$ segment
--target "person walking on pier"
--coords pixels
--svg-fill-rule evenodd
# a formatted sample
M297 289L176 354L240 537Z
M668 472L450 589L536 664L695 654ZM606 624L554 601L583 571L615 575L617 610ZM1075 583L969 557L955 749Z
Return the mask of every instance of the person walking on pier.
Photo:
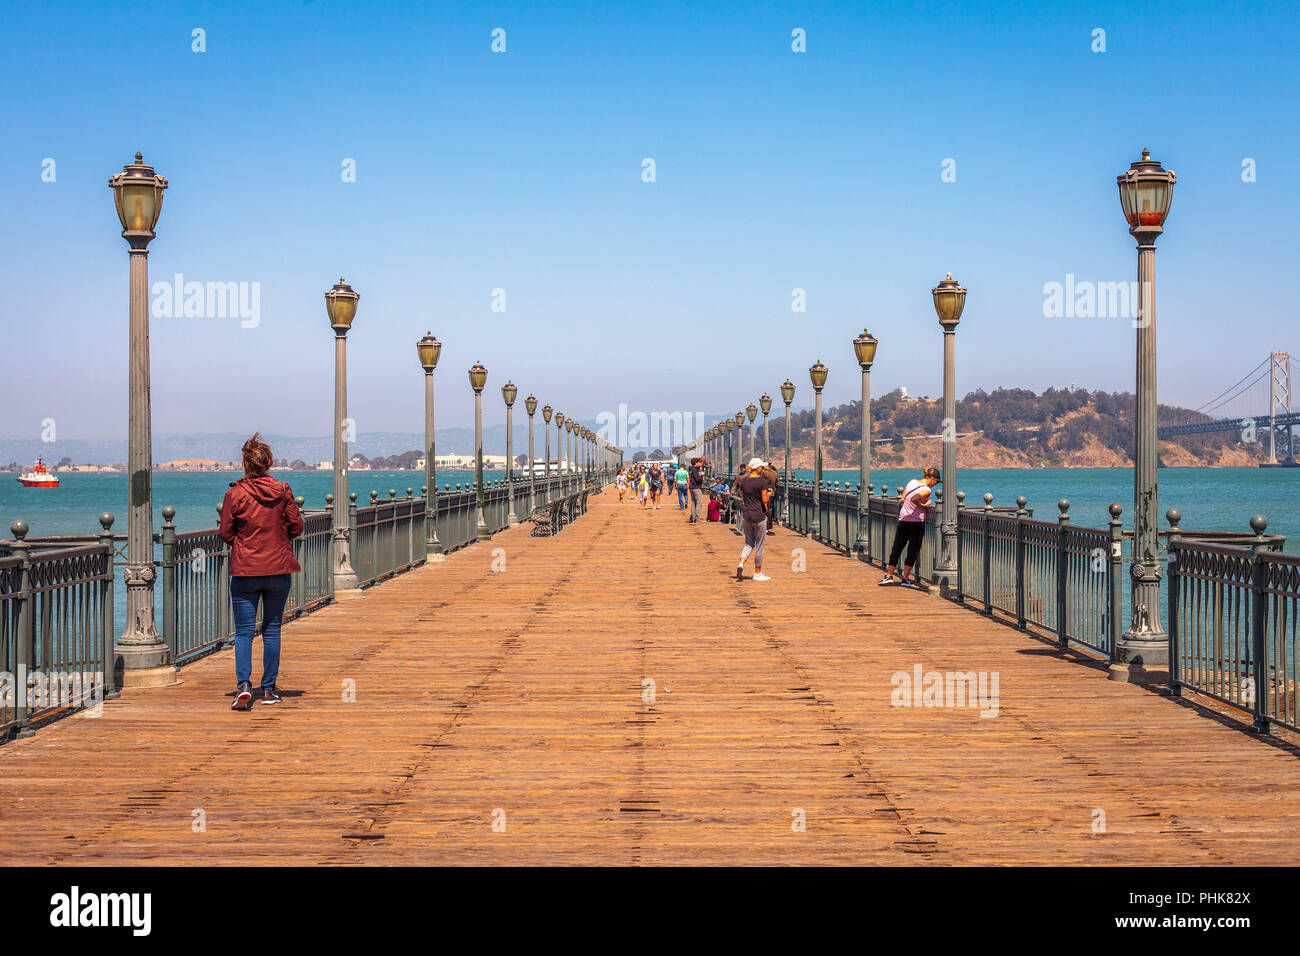
M628 487L628 481L626 471L620 470L617 476L616 482L618 493L619 502L623 504Z
M230 546L230 588L235 628L235 664L237 685L232 710L248 710L252 700L251 671L252 645L259 601L262 612L263 673L261 681L262 705L280 704L282 698L277 688L283 613L291 584L291 573L302 570L289 543L304 532L304 522L289 485L268 475L273 459L271 449L256 433L242 446L244 477L232 485L223 499L218 533Z
M680 462L673 476L676 488L679 506L679 510L685 510L687 506L689 474L684 464Z
M916 571L924 538L924 532L927 510L934 509L931 500L932 488L941 482L940 471L931 467L924 470L922 478L910 481L904 490L899 509L898 525L889 557L885 575L878 584L883 585L891 584L901 555L906 546L906 555L904 567L899 584L911 584L924 590L930 590L929 586L919 578Z
M688 481L690 500L690 513L689 522L696 523L700 520L700 511L704 486L704 478L702 466L703 459L693 459L688 475Z
M642 509L645 509L649 497L650 489L649 479L646 471L642 468L639 473L637 481L637 490Z
M649 474L650 498L654 510L659 510L659 504L660 496L663 484L663 475L658 465L651 467Z
M748 469L737 478L732 492L739 494L742 500L742 526L744 542L736 572L736 581L744 581L744 565L748 558L753 554L755 571L752 581L770 581L762 572L767 522L767 512L765 498L769 488L768 480L762 473L763 462L756 457L749 461Z

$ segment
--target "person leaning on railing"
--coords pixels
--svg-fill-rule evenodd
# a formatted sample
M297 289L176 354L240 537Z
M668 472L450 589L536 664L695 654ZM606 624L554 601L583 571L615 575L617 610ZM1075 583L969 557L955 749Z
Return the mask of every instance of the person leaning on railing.
M879 585L891 584L900 557L906 545L907 552L900 584L911 584L924 590L929 590L929 586L919 578L914 570L918 565L923 541L927 509L934 509L931 497L933 487L941 482L939 469L931 467L924 470L922 478L910 481L904 490L900 503L897 529L889 557L886 572Z
M232 710L248 710L252 699L251 660L258 605L262 607L263 672L261 685L263 705L279 704L282 698L277 688L282 618L291 583L291 574L302 570L292 551L291 541L303 533L304 522L289 485L267 475L273 461L271 449L256 434L242 446L245 476L231 486L223 501L219 529L220 536L230 544L230 587L235 625L235 660L237 685Z

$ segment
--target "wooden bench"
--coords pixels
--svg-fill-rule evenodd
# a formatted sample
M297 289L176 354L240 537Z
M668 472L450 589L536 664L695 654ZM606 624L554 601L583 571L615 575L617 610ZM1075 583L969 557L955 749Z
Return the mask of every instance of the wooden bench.
M537 507L524 519L534 525L529 536L536 537L553 536L559 533L561 525L561 513L564 503L564 499L557 500Z
M587 501L589 492L585 490L573 493L537 508L525 519L534 525L529 536L555 536L565 526L587 511Z

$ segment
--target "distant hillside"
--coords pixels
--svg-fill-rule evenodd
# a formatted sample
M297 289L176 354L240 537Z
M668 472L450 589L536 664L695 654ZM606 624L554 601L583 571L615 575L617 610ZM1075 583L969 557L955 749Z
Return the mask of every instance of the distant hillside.
M1134 395L1050 388L1039 395L1028 389L1004 388L988 392L978 389L956 402L959 462L966 467L1123 467L1133 465ZM899 389L872 400L872 432L874 440L892 439L891 443L873 445L873 462L881 465L918 468L941 462L942 404L938 398L904 398ZM1160 463L1166 466L1248 466L1267 459L1263 446L1245 444L1235 431L1180 437L1160 443ZM861 420L860 401L824 411L825 468L849 468L857 465ZM809 410L791 414L794 467L812 468L813 412ZM1205 417L1184 408L1159 405L1159 424ZM772 445L784 447L784 416L770 420Z

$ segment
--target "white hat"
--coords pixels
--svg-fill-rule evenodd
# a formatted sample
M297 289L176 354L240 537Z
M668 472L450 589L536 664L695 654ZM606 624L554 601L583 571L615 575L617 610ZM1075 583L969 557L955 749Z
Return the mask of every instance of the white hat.
M755 457L749 461L748 466L749 470L756 470L763 467L765 463L762 459Z

